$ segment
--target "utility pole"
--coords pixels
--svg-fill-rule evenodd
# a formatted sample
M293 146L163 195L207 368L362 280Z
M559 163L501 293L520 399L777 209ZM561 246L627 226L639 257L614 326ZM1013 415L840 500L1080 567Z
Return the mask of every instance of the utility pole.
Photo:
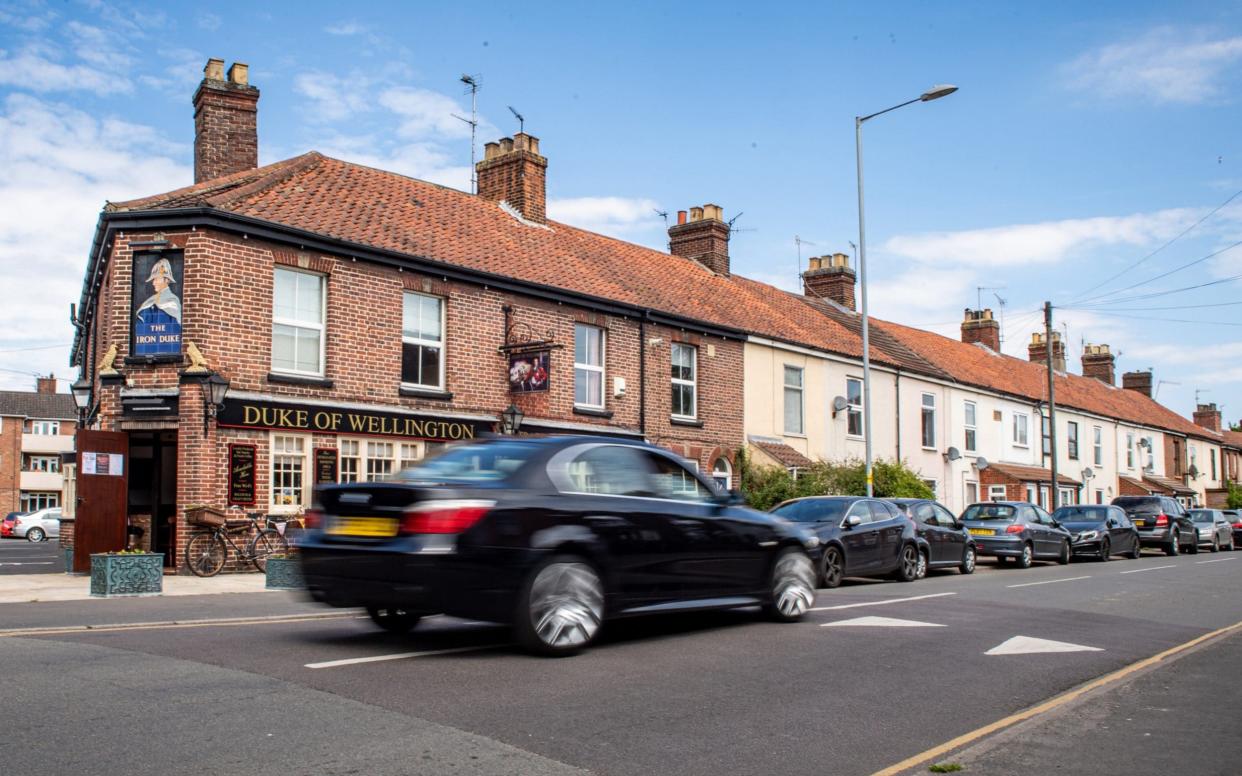
M1049 442L1051 482L1050 501L1051 511L1055 511L1059 503L1056 422L1053 345L1052 306L1050 301L1046 301L1044 307L1046 362L1048 377Z

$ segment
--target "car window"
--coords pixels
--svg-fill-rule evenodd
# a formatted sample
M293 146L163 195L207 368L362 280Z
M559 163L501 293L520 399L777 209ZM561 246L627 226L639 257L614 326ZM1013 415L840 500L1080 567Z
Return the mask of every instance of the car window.
M1036 510L1029 506L1023 506L1019 508L1019 516L1022 521L1031 525L1037 525L1041 522Z
M1129 519L1124 510L1116 507L1110 507L1110 515L1117 521L1119 527L1126 528L1132 527Z
M1012 521L1017 517L1018 509L1012 505L996 503L980 503L971 505L962 514L962 520L1005 521Z
M862 523L866 523L871 522L872 518L871 508L868 502L864 501L858 501L853 504L846 515L847 519L852 516L858 516Z
M1214 516L1212 510L1191 510L1190 515L1193 521L1197 523L1214 523Z
M931 525L936 525L938 522L937 517L931 505L927 503L918 503L913 506L913 511L912 516L920 523Z
M670 458L645 452L650 459L654 469L654 489L657 497L701 503L713 502L716 497L688 469Z
M930 505L937 520L938 525L945 527L955 527L957 522L955 516L942 506L937 504Z
M893 505L883 501L872 501L870 505L872 512L873 521L881 521L903 516L901 512Z
M843 519L847 508L852 502L835 499L819 499L811 498L786 502L772 509L772 513L785 519L797 522L838 522Z
M1154 497L1119 497L1113 500L1113 505L1117 506L1132 514L1150 515L1159 514L1162 510L1161 499Z
M504 480L510 477L519 469L539 450L538 446L527 442L507 441L488 444L468 444L446 448L443 452L401 472L400 478L410 481L442 481L446 480L469 481Z
M651 478L652 468L647 452L635 448L612 445L602 445L590 448L576 457L568 466L568 476L575 492L604 495L627 496L654 496Z

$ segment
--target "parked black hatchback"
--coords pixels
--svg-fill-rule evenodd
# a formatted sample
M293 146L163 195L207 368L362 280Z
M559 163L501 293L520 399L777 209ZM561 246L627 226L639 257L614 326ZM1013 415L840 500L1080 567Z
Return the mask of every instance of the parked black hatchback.
M1116 506L1098 504L1094 505L1068 505L1058 508L1053 516L1073 537L1072 551L1074 556L1086 555L1095 557L1102 561L1107 561L1115 554L1121 554L1136 560L1141 556L1141 545L1138 531L1121 508Z
M965 526L945 507L934 500L910 498L888 499L914 521L917 535L927 543L920 548L926 552L925 565L931 569L957 567L962 574L971 574L975 571L977 556L976 543Z
M377 625L403 632L431 613L514 624L517 637L531 650L546 654L568 654L592 643L605 619L633 614L760 605L777 621L798 620L813 604L817 539L797 526L743 506L735 495L721 493L669 452L643 443L600 438L557 437L485 440L456 446L402 473L396 481L323 486L316 491L316 526L300 543L303 572L310 595L317 601L344 607L365 607Z
M784 502L770 510L773 514L804 525L815 532L823 553L819 573L820 586L830 588L839 586L843 578L849 576L890 576L901 581L913 581L918 578L920 558L914 524L893 505L877 499L843 496L803 497Z

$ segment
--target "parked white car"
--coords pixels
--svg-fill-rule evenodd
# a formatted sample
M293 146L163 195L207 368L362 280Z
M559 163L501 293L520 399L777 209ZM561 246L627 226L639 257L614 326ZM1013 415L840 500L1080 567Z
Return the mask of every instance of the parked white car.
M20 538L24 537L31 542L39 542L44 541L50 537L58 537L62 512L60 507L42 509L32 513L18 516L12 530L12 536Z

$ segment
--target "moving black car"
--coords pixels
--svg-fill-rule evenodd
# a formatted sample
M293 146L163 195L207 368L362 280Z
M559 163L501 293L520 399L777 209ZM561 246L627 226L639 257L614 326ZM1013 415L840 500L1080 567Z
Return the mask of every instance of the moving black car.
M485 440L454 446L402 473L396 481L322 486L316 491L315 526L300 541L303 574L312 599L336 606L365 607L377 625L393 631L408 631L425 615L436 613L514 624L516 635L525 646L543 654L568 654L593 642L604 619L634 614L760 605L776 621L794 621L813 605L818 542L813 535L788 522L742 506L738 495L722 493L666 450L631 441L579 436Z
M985 502L969 505L961 516L961 521L976 540L979 556L993 555L1001 565L1009 558L1013 558L1021 568L1029 568L1035 559L1054 559L1063 564L1069 564L1071 556L1071 538L1069 532L1063 528L1039 505L1028 502Z
M1075 556L1084 555L1094 556L1102 561L1107 561L1115 554L1121 554L1133 559L1141 557L1141 544L1138 530L1120 507L1105 505L1066 505L1057 509L1053 516L1073 537L1072 551Z
M1176 556L1184 550L1192 554L1198 552L1198 531L1187 510L1175 499L1170 496L1120 496L1113 499L1112 505L1121 507L1138 529L1142 546L1153 546L1164 550L1168 556Z
M934 500L907 498L888 499L914 521L917 535L927 543L922 548L926 553L925 566L931 569L956 567L964 574L974 573L977 557L976 543L965 526L946 508Z
M802 497L784 502L771 509L771 513L803 525L814 532L818 538L822 557L819 570L819 582L821 587L836 588L846 576L890 576L901 581L911 582L918 578L920 558L914 524L896 506L877 499L843 496Z

